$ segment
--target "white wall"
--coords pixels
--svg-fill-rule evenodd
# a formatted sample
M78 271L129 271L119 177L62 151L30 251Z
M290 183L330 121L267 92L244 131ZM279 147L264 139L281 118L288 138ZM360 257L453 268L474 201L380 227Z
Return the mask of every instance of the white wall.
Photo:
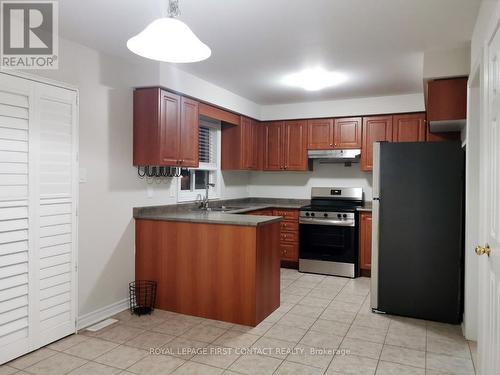
M372 200L372 174L360 171L360 164L354 164L350 167L345 167L344 164L321 164L315 160L312 172L252 172L250 177L249 196L256 197L291 198L304 199L310 199L311 187L362 187L366 200Z
M177 69L170 65L162 63L159 68L159 82L155 83L173 90L195 97L200 100L206 101L256 119L260 118L261 106L247 99L233 93L225 89L187 73Z
M423 74L423 80L452 77L465 76L469 75L470 67L470 44L457 48L442 50L425 51L424 55Z
M474 69L479 61L481 56L483 47L489 37L497 26L496 22L500 17L500 0L482 0L477 19L471 40L471 69Z
M302 103L298 103L274 105L263 105L261 109L261 120L267 120L294 119L302 118L333 117L366 115L425 111L425 106L423 93L415 94L362 98Z

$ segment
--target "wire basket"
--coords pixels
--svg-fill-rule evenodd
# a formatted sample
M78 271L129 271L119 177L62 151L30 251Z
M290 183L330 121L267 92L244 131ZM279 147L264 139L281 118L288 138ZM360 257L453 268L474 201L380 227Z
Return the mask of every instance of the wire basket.
M156 294L157 284L155 281L143 280L136 280L136 281L129 283L129 293L130 311L134 314L139 315L151 314L154 309L156 298Z

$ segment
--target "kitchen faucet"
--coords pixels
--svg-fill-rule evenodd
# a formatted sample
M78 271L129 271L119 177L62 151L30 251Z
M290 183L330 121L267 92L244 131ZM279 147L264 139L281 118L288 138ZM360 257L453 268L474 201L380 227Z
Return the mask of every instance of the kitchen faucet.
M213 183L206 183L205 186L205 196L202 201L200 207L201 208L205 210L209 210L209 187L215 187L215 184Z

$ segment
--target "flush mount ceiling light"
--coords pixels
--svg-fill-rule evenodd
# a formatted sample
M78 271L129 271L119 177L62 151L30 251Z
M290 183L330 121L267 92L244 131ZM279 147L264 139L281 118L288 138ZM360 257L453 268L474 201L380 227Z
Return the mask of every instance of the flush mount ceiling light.
M178 0L169 0L168 5L168 17L163 17L155 20L151 23L141 32L127 41L127 48L134 53L143 57L158 61L176 63L187 63L201 61L207 59L211 54L211 49L199 39L186 24L175 18L180 15Z
M338 72L328 71L318 67L319 68L307 69L300 72L288 75L283 78L283 83L290 86L299 87L309 91L317 91L328 87L335 86L344 82L347 80L347 75Z

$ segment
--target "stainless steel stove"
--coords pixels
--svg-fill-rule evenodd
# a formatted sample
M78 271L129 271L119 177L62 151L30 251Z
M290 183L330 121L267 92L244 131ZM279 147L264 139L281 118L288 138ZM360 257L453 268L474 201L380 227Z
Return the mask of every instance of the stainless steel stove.
M333 188L318 187L311 190L311 205L302 207L299 216L300 232L299 271L348 277L354 278L358 276L358 221L357 208L363 204L363 193L362 188Z

